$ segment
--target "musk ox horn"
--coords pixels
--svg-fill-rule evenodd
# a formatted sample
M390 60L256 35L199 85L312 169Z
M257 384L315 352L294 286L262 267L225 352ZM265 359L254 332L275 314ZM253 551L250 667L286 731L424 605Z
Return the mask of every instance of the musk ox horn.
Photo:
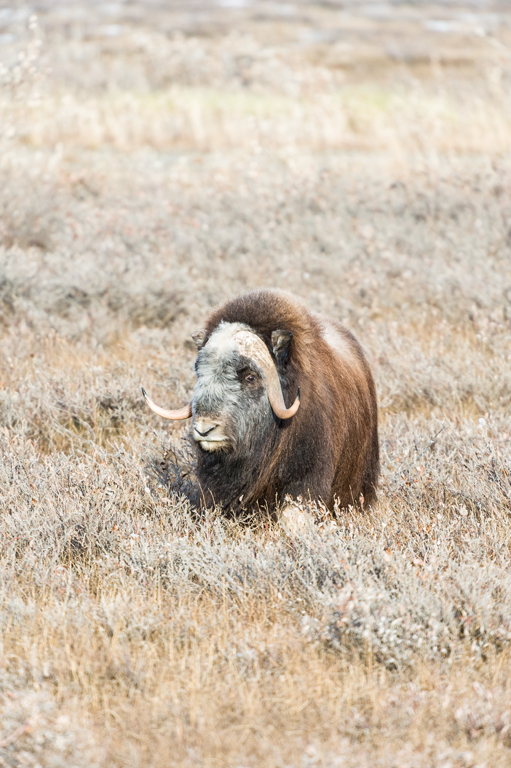
M262 369L265 377L269 402L273 411L278 418L283 419L287 419L293 416L297 411L300 405L300 394L295 400L291 407L286 408L282 392L280 381L276 367L272 359L266 346L260 337L248 331L240 331L234 335L234 340L238 345L242 353L256 362Z
M192 417L192 408L191 403L179 409L173 410L164 409L156 405L148 396L143 387L142 389L143 395L147 403L152 410L159 415L165 418L173 420L183 420Z

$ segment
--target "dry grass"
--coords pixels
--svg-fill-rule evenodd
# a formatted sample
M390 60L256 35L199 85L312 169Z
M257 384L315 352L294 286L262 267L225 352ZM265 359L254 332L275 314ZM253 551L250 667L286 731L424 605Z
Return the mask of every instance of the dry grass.
M22 72L8 67L0 108L12 130L1 138L0 175L0 766L338 766L396 768L503 768L511 762L511 423L511 168L504 152L511 134L506 62L500 76L461 83L456 72L407 84L401 72L343 82L334 66L302 60L290 46L269 51L253 38L242 82L239 37L159 39L161 48L124 39L97 69L80 66L95 49L89 38L68 43L75 57L64 74L49 30L43 49L31 42ZM193 389L193 346L188 340L210 307L243 289L265 285L287 287L316 309L343 319L365 345L378 383L383 473L378 507L367 513L343 512L335 522L313 507L302 531L293 533L263 519L251 527L225 521L218 509L201 514L193 505L193 468L186 446L186 427L163 425L141 402L140 383L169 407L182 403ZM100 76L121 77L127 78L108 95ZM53 75L39 77L53 55Z

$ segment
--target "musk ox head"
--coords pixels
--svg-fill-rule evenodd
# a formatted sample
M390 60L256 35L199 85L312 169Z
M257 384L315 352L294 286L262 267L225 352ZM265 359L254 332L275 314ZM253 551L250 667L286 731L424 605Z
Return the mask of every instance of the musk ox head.
M262 436L276 419L289 419L296 413L300 405L299 394L292 406L286 408L276 365L264 341L249 326L242 323L222 322L214 331L205 344L205 332L200 331L192 336L198 348L198 354L195 366L197 380L190 405L178 410L165 410L154 404L143 390L143 394L152 410L164 417L175 420L192 417L192 437L203 451L210 452L236 453L241 456L253 450L258 438ZM294 334L284 330L277 330L272 333L272 347L276 359L282 359Z

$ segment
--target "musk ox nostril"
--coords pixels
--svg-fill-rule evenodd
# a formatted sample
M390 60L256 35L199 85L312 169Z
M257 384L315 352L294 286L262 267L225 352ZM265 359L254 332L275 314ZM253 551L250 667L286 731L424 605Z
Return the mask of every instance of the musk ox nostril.
M200 435L204 437L206 436L215 429L215 425L204 431L199 430L196 426L195 428L196 432Z
M218 425L216 423L204 420L197 420L194 426L194 431L202 437L206 437L212 432L213 432Z

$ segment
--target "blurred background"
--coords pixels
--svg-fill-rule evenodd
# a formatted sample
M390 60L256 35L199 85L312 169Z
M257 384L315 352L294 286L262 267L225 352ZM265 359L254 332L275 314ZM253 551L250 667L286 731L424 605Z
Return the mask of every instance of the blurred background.
M122 146L145 144L161 148L213 148L256 140L336 149L386 145L403 139L392 130L392 117L417 112L418 88L423 88L421 121L414 130L429 135L411 137L412 128L402 128L414 148L425 140L443 148L475 149L505 147L502 122L495 110L509 95L511 28L510 3L487 0L446 0L442 2L364 2L352 0L313 2L266 2L262 0L221 0L206 2L65 2L48 0L34 3L3 3L0 9L0 54L5 79L26 77L36 66L53 95L52 105L40 105L38 125L29 120L15 128L28 142L72 141L76 144L107 142ZM55 112L55 99L65 93L69 100L109 93L121 100L109 107L119 125L109 126L105 114L80 114L79 125L69 125L80 106L71 101ZM321 112L315 119L307 115L306 126L289 124L289 110L308 104ZM12 132L14 127L4 115L3 132ZM128 92L133 96L130 105L120 98ZM491 114L483 117L481 99ZM223 100L219 92L229 91ZM159 101L149 99L158 93Z

